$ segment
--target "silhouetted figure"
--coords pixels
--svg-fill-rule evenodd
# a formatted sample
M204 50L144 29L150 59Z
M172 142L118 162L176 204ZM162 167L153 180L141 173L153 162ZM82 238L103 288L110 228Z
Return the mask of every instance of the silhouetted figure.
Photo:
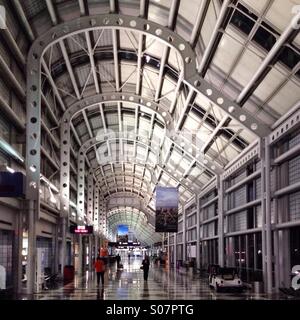
M146 255L142 262L143 271L144 275L144 280L147 281L148 277L149 270L150 264L149 257Z
M97 300L103 300L104 298L104 288L100 289L102 290L98 289L97 292Z
M121 258L119 254L117 254L116 258L117 264L117 268L120 268L120 262Z

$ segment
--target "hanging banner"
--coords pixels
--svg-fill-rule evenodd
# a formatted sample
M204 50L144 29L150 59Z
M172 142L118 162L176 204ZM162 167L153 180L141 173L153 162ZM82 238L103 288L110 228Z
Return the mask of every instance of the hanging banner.
M170 187L156 187L156 215L155 232L178 232L178 189Z

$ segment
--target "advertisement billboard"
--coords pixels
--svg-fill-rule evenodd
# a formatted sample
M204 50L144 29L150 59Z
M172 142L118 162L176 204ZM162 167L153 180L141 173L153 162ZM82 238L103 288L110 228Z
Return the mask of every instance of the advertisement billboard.
M178 232L178 189L171 187L156 187L156 213L155 232Z
M128 243L128 232L129 234L128 226L126 225L120 225L118 226L117 235L117 241L120 242L124 243Z

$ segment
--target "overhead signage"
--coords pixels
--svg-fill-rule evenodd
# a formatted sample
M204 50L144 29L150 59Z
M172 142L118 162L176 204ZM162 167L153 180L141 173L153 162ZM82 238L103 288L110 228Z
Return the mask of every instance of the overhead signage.
M93 226L83 225L85 226L70 226L70 233L75 234L93 234Z

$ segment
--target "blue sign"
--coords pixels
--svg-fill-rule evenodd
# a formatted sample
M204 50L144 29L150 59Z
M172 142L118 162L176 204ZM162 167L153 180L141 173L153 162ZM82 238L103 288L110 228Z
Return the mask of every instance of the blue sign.
M25 177L22 172L18 172L12 173L4 171L6 172L0 172L0 197L24 197L25 195Z

